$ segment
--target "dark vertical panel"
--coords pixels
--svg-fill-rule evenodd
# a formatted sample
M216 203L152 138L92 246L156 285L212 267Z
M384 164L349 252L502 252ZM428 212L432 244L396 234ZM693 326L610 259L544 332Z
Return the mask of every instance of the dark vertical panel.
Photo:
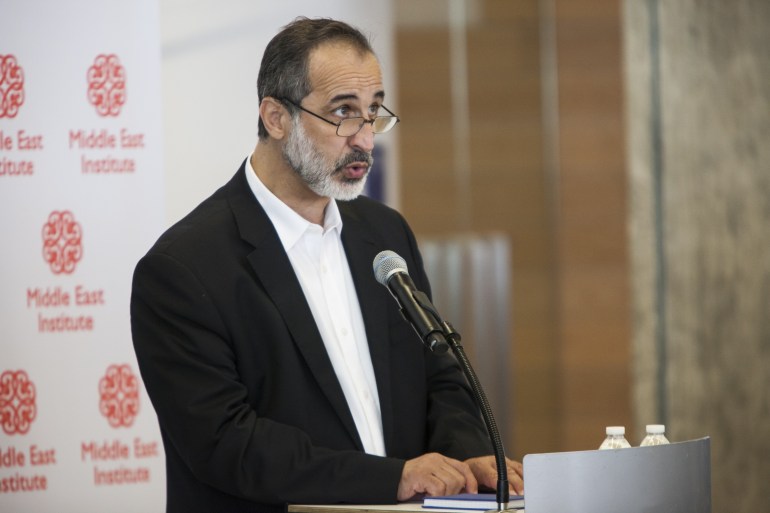
M664 175L661 97L659 15L658 0L647 0L649 27L649 48L651 67L649 90L650 100L650 128L651 154L654 214L654 232L655 260L654 267L656 271L655 288L655 314L657 319L655 336L656 374L655 378L656 394L656 422L668 425L667 398L666 394L667 388L666 376L668 367L667 362L667 345L666 320L667 316L666 301L666 260L664 222L665 216L663 199L664 195Z

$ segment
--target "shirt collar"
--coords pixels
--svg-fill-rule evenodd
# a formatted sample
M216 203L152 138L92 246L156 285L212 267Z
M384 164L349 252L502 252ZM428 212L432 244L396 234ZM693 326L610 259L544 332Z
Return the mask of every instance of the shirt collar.
M246 159L245 170L247 181L256 199L263 207L275 228L285 250L290 250L308 229L315 229L313 224L302 217L271 192L258 177L251 164L251 155ZM323 234L335 229L340 235L342 228L342 219L335 199L331 199L324 210L324 219Z

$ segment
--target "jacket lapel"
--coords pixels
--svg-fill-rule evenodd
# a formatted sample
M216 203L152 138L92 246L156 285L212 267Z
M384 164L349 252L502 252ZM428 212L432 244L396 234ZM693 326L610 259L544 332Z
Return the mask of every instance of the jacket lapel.
M383 314L388 310L389 293L376 281L373 271L373 259L382 249L381 244L373 238L371 230L358 216L351 203L338 203L343 220L342 240L355 286L364 322L370 353L378 389L386 452L393 446L393 414L392 410L390 348L388 333L387 316Z
M283 317L288 330L316 380L342 422L357 448L364 449L342 390L307 302L289 259L272 224L261 206L254 197L245 178L243 165L231 183L229 201L242 238L255 247L247 258L259 281Z

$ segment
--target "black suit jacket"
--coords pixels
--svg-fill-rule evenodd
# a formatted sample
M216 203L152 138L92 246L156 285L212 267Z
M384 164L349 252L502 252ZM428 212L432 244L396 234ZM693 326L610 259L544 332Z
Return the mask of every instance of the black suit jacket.
M387 458L365 454L342 391L297 278L271 222L249 188L243 165L233 179L167 231L136 267L130 308L133 338L140 370L159 420L167 461L167 511L229 512L282 510L286 503L394 502L404 461L433 450L460 459L491 453L491 448L460 369L451 355L436 356L426 351L411 327L404 321L387 289L375 281L371 266L376 253L388 248L404 257L417 288L430 290L413 234L399 213L365 197L339 204L343 222L342 239L360 303L378 388Z

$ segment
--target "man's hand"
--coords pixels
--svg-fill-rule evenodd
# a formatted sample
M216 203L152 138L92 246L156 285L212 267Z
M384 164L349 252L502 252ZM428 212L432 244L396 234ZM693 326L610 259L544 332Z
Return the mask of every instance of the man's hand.
M462 492L476 493L478 489L477 482L469 466L460 461L443 456L437 453L431 453L406 461L399 484L397 497L399 501L406 501L418 494L423 494L433 496L454 494Z
M479 485L495 490L497 489L497 468L494 456L481 456L483 457L472 458L465 461L473 473ZM522 463L506 458L509 487L510 492L520 495L524 495L523 468Z

